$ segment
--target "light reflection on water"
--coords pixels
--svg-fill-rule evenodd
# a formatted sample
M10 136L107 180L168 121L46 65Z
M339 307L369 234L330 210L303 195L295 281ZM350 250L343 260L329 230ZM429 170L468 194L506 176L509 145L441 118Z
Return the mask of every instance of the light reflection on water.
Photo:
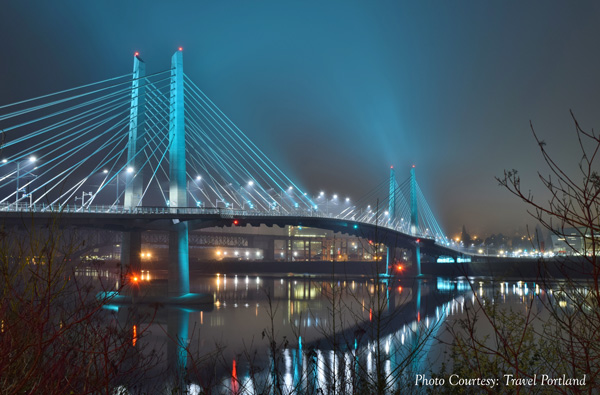
M213 276L197 276L191 282L191 292L213 294L215 306L199 309L159 308L153 321L144 324L149 328L145 335L135 339L139 347L156 347L161 350L168 349L164 365L156 368L156 373L165 370L187 372L186 380L189 393L200 393L202 388L217 387L218 391L249 394L268 392L279 386L285 393L297 392L354 393L363 382L376 382L377 370L385 372L386 384L390 389L397 389L408 383L411 373L429 371L439 365L441 352L436 339L449 319L463 316L466 302L475 303L477 299L499 304L522 304L531 299L548 295L536 282L494 282L478 279L431 279L375 281L363 278L332 279L312 277L278 277L217 274ZM149 293L160 292L161 282L149 282L145 285Z

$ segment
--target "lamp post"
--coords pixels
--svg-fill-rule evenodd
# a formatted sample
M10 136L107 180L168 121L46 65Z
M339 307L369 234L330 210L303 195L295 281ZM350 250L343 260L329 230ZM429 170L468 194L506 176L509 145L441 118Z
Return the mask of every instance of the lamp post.
M20 186L19 188L20 181L21 161L17 161L16 182L16 190L15 205L17 205L19 200L19 196ZM37 160L35 156L30 156L28 160L29 163L35 163Z
M104 169L103 172L105 174L114 173L115 175L116 192L115 201L115 208L119 205L120 201L119 186L120 178L120 173L116 171ZM128 167L125 171L128 173L133 173L133 167Z

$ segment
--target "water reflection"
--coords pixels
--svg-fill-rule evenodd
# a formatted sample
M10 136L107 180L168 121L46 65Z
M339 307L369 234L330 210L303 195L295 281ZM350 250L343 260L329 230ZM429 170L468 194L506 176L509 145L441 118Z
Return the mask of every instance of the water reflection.
M189 393L198 393L208 389L240 394L279 392L285 393L353 393L383 386L391 391L403 388L411 374L435 369L441 354L436 340L449 317L464 315L466 302L475 303L477 299L496 304L521 304L552 293L534 282L494 282L478 279L461 279L373 280L362 278L340 280L311 277L279 277L220 275L195 278L191 284L192 292L209 293L215 297L214 309L186 309L161 307L149 324L152 336L140 336L134 332L133 342L160 349L160 344L167 344L165 364L161 369L169 371L177 380L177 388L187 387Z

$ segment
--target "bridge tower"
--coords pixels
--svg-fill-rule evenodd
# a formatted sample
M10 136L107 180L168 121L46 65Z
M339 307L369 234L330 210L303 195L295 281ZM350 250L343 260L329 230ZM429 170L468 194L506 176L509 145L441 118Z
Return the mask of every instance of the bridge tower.
M141 151L145 143L145 111L146 89L144 80L145 76L145 64L136 51L134 58L130 114L129 125L129 136L127 148L127 172L132 174L126 185L124 197L124 208L131 209L141 205L143 189L143 168L144 160ZM121 252L122 264L134 273L139 274L141 267L141 231L134 231L124 232L121 247ZM117 184L119 181L117 174ZM130 167L133 171L129 171Z
M187 207L186 173L186 154L184 100L183 54L181 48L172 56L171 67L170 96L169 145L169 174L170 178L169 199L169 206L171 210ZM186 221L180 222L175 219L169 234L169 273L168 288L169 296L178 297L189 293L189 262L188 239L188 225Z
M413 165L411 169L410 186L411 215L411 232L413 236L416 235L419 228L418 216L417 195L417 187L415 171L415 165ZM417 267L418 275L420 276L422 275L421 268L421 264L420 249L419 240L417 239L415 250L415 259Z
M411 169L410 182L410 193L411 215L411 227L410 227L412 235L416 235L419 228L418 215L417 197L417 193L416 188L417 188L415 172L415 165L413 165Z
M388 224L393 224L396 218L396 185L395 172L393 166L390 166L389 192L388 220ZM388 245L386 248L386 276L389 276L390 258L390 252L391 250ZM395 250L395 248L391 249Z
M389 214L390 222L394 221L396 217L396 189L395 174L393 166L391 166L390 169L389 192L389 211L388 209Z
M134 59L131 103L129 133L127 163L129 173L132 168L133 177L126 185L124 200L124 204L126 208L132 208L141 205L143 189L143 169L144 159L141 150L145 143L145 112L146 89L144 80L145 76L145 64L136 52Z

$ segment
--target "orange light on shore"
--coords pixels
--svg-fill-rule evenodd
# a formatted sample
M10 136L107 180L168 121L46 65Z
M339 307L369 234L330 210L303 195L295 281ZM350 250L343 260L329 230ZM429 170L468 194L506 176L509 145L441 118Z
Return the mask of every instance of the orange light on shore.
M133 333L132 344L135 348L137 341L137 326L135 325L133 325Z
M398 271L402 271L403 267L402 265L398 265L397 268Z

